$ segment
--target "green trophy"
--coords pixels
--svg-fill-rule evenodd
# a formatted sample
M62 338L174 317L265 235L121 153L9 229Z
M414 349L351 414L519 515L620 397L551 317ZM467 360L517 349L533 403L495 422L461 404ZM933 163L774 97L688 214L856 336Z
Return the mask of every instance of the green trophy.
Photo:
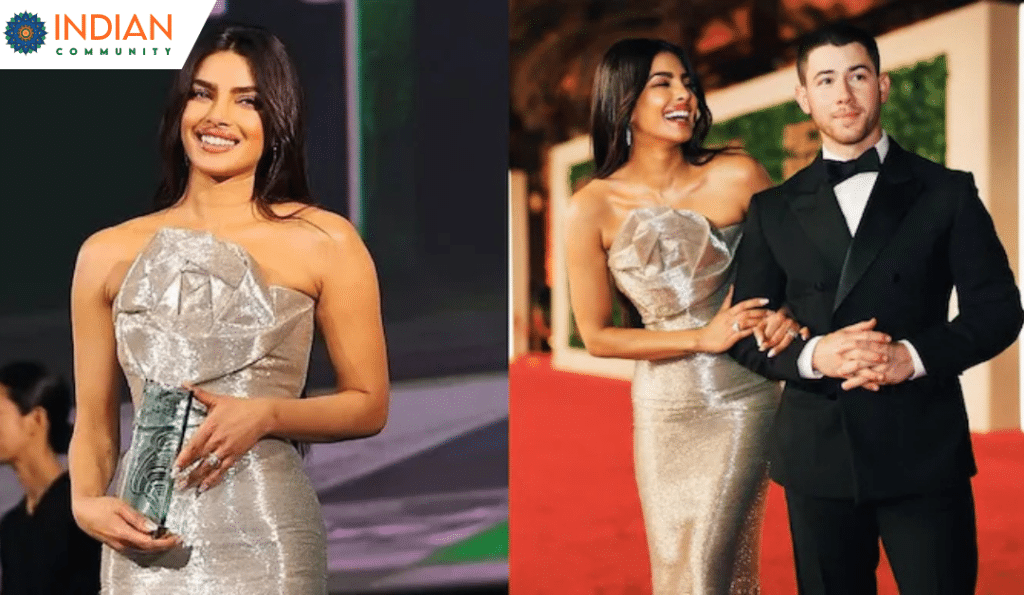
M170 505L173 488L172 466L182 447L194 396L191 391L178 387L168 387L147 379L144 384L142 404L134 425L131 449L132 454L128 460L121 498L138 511L158 525L153 537L159 537L166 532L165 524Z

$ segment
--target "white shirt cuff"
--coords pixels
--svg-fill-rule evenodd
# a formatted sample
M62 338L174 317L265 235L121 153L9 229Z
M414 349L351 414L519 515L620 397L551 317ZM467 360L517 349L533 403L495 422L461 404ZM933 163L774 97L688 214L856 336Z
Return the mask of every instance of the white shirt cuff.
M799 374L802 378L811 379L819 379L825 376L813 368L813 356L814 350L818 342L823 336L815 336L808 341L798 357L797 364ZM911 354L917 354L911 348Z
M907 348L910 354L913 363L914 371L909 380L913 380L924 376L927 374L922 361L917 351L909 341L904 339L899 341L899 343L904 344Z

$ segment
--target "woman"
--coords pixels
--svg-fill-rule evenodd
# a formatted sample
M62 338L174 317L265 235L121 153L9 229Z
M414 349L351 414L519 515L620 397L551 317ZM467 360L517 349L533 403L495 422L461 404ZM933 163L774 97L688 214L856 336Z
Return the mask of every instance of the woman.
M355 229L342 217L312 206L305 173L301 95L297 74L280 40L263 30L231 25L200 41L176 78L161 129L163 173L154 212L93 234L82 246L73 280L72 309L78 420L72 441L70 462L75 519L86 532L103 542L102 594L325 594L326 562L323 518L293 441L338 441L379 433L387 416L389 384L376 277L371 259ZM189 430L174 467L180 471L167 518L168 534L153 533L155 524L118 498L105 496L118 461L118 362L125 373L137 411L146 383L192 387L201 416ZM314 319L322 331L338 381L334 393L299 399L306 376Z
M70 391L62 379L35 362L12 362L0 368L0 463L12 466L26 496L3 516L0 526L0 564L2 575L0 590L4 595L94 595L99 587L100 544L83 533L72 519L69 477L57 456L67 452L71 429L68 418L71 402Z
M761 298L731 305L732 258L740 236L740 225L752 194L771 185L763 168L744 153L701 147L712 121L701 86L683 50L659 40L627 39L612 45L594 77L592 132L596 177L573 197L568 223L568 269L572 307L584 344L593 356L638 359L632 387L635 471L645 520L655 593L706 595L758 593L759 535L766 491L765 438L780 392L778 385L746 370L723 353L741 338L754 334L771 355L788 347L799 327L783 314L764 311ZM612 324L613 295L608 282L609 275L643 318L645 329L615 328Z

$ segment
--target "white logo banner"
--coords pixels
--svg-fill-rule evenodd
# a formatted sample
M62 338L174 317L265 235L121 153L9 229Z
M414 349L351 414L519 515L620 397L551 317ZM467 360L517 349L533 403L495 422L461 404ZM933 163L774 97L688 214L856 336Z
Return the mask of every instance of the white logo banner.
M0 27L5 35L0 49L0 69L58 69L67 70L90 69L180 69L215 4L215 0L158 0L143 2L132 0L16 0L3 3L4 8L0 8Z

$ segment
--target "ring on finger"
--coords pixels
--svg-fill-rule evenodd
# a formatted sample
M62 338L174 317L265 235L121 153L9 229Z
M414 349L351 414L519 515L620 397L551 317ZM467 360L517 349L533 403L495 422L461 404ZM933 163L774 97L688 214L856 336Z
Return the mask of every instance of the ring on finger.
M216 453L212 452L207 455L206 460L207 465L212 468L215 469L219 468L222 463L221 459Z
M799 337L799 333L793 329L791 328L786 331L788 335L794 339L798 338Z
M731 327L733 331L737 333L741 331L739 324L739 322L734 320L732 327Z

